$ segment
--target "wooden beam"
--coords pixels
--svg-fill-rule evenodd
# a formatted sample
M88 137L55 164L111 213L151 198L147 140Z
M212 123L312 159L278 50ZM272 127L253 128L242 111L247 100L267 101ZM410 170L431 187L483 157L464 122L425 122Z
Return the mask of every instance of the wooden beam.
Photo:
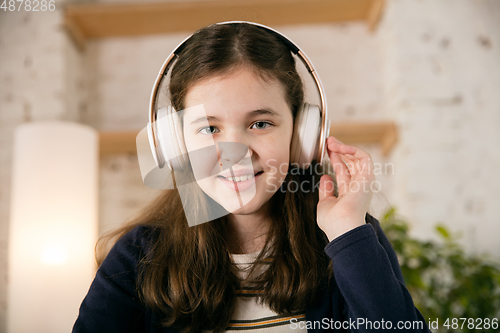
M193 1L157 2L149 3L123 4L109 3L69 4L65 6L65 27L79 45L86 39L122 36L132 36L187 31L191 32L209 24L230 20L246 20L253 21L271 26L283 25L351 21L356 20L367 21L370 27L376 23L383 6L383 0L238 0L212 0L206 1L197 0Z
M100 142L99 146L100 152L100 156L112 155L119 154L137 154L136 149L136 138L139 132L140 131L129 131L125 132L100 132L99 135Z
M377 143L381 145L383 155L387 156L397 141L397 126L392 122L379 122L375 123L342 123L331 126L330 134L347 144L352 144ZM122 132L100 132L100 155L103 156L117 154L136 154L136 138L139 131L126 131Z
M71 17L65 16L64 19L64 23L63 25L66 30L72 38L73 41L76 45L79 50L82 51L85 49L85 46L87 38L81 28L76 22L75 20L71 19Z
M376 123L348 123L332 125L330 130L330 134L346 144L352 145L368 143L376 143L381 145L382 152L383 156L387 156L390 152L397 141L397 126L392 122L378 122Z
M396 144L398 139L397 128L395 124L393 123L389 123L385 129L382 137L380 140L381 147L383 156L387 156L390 152L395 144Z
M370 8L368 13L367 20L368 26L370 31L374 31L380 20L383 12L383 9L385 5L385 0L371 0L371 3L369 7Z

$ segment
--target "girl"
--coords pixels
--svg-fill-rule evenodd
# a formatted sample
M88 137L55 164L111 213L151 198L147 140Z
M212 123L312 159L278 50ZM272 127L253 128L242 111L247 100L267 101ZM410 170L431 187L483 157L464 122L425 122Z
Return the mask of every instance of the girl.
M138 219L117 232L118 240L101 265L82 305L72 332L220 332L228 330L248 330L258 332L280 332L367 331L381 329L400 329L413 332L428 332L425 321L414 305L407 290L394 252L380 228L378 221L367 213L372 194L370 186L374 180L373 165L369 154L356 147L345 145L333 137L326 139L327 155L334 167L339 196L334 196L334 184L329 176L292 168L290 164L290 148L296 113L304 98L303 86L288 46L273 34L252 24L234 23L209 26L198 31L187 41L172 69L169 91L175 110L185 110L203 104L208 123L199 122L186 111L182 130L186 147L191 150L206 146L208 141L241 143L247 147L253 173L243 178L225 171L196 183L198 190L190 194L196 216L202 216L208 201L215 201L230 213L210 222L190 227L185 217L188 213L177 190L168 190L148 207ZM239 208L226 198L236 189L243 195L250 180L254 190ZM291 191L291 183L297 184L299 191ZM314 163L308 170L319 170Z

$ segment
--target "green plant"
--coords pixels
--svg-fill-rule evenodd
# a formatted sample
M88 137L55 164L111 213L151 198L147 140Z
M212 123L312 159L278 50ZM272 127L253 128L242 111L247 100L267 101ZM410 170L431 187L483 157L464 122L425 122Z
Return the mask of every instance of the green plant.
M433 332L479 332L483 330L490 332L500 331L500 323L497 329L484 327L485 318L500 320L500 265L486 255L468 254L456 240L458 235L451 234L444 225L437 225L436 230L440 237L440 241L424 241L413 238L409 235L409 224L405 221L398 218L394 208L387 211L381 220L381 225L396 252L408 290L411 294L415 304L426 320L434 321L438 319L440 329ZM452 318L457 318L458 325L452 325ZM443 326L448 318L448 327ZM459 318L466 318L465 322Z

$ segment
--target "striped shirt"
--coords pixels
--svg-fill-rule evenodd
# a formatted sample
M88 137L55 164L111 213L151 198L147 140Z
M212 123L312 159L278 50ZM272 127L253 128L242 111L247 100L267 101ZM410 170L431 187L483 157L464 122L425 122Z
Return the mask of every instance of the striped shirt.
M307 332L305 328L301 329L291 329L291 323L297 323L305 320L305 311L289 315L280 315L271 310L267 305L257 302L262 291L249 287L242 286L237 292L237 298L234 312L226 331L243 331L263 333L283 333L292 331L298 333L302 333ZM238 268L239 277L243 280L248 276L252 263L256 260L259 252L249 254L232 254L232 258L234 263ZM264 263L254 270L254 274L259 274L268 267ZM210 330L204 330L203 333L210 333ZM272 259L264 259L264 261L269 261Z

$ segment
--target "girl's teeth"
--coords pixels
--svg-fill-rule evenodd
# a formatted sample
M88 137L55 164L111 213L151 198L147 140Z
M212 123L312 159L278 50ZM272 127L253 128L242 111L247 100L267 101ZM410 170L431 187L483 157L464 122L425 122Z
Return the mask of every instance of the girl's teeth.
M243 175L245 176L235 177L229 177L227 178L229 181L238 182L246 181L247 180L254 177L254 175Z

